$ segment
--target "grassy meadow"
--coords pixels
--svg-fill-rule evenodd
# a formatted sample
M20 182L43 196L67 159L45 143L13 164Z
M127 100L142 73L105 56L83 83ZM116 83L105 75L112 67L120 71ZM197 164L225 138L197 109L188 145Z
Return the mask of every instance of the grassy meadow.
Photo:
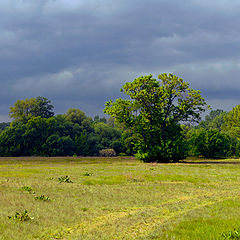
M181 239L185 240L202 239L224 239L220 234L240 228L240 160L197 160L172 164L161 164L143 163L132 158L44 158L37 157L33 158L0 158L0 240L63 239L97 239L113 240L118 239ZM21 213L26 210L29 216L34 218L27 221L21 221L13 218L16 212ZM64 181L64 176L69 176L68 180ZM44 195L43 200L39 199L41 195Z

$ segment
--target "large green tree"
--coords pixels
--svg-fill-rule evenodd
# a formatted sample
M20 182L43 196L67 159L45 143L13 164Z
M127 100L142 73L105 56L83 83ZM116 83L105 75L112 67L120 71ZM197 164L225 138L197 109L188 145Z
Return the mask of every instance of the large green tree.
M114 102L111 100L106 103L104 112L115 118L118 122L122 123L136 135L138 140L135 145L138 152L137 157L147 162L155 161L162 162L176 161L185 157L186 154L183 136L181 132L180 122L187 121L199 121L201 112L206 109L206 103L200 92L189 88L189 84L182 79L172 74L163 73L158 76L160 81L154 79L151 75L139 77L132 82L128 82L122 87L121 91L128 95L130 99L118 99Z

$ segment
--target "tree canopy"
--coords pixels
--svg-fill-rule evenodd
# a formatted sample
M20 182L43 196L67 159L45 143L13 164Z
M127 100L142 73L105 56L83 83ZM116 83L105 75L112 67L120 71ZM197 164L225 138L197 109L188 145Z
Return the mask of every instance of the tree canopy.
M239 140L240 138L240 105L236 105L231 111L227 113L224 119L224 123L222 128L223 128L224 131L228 131L231 135L237 137Z
M216 109L218 110L212 110L206 117L205 115L205 120L204 120L199 123L199 127L206 129L218 129L220 132L222 129L222 127L225 121L224 119L227 113L227 112L224 111L220 109Z
M32 117L37 117L39 116L45 118L49 118L53 116L54 114L53 109L53 105L51 105L51 101L44 97L38 96L40 97L26 99L24 100L17 100L14 104L10 109L9 116L14 119L14 123L17 121L22 121L20 122L26 123Z
M12 124L6 123L0 123L0 156L30 156L34 155L47 156L86 155L98 155L100 150L113 148L118 153L125 150L124 144L121 140L121 130L116 129L112 124L108 124L101 121L93 122L92 118L87 116L81 109L71 108L65 114L61 114L54 116L53 107L49 99L42 97L37 97L28 99L15 101L17 102L10 109L10 116L14 119ZM98 118L103 119L107 122L105 118Z
M79 109L71 108L64 114L54 116L52 102L44 97L31 98L17 101L10 109L10 115L13 119L12 123L0 123L0 156L29 156L36 155L43 156L76 155L93 156L98 155L102 152L113 152L119 155L134 155L147 162L172 162L180 160L187 156L192 156L214 158L240 156L240 105L233 108L229 113L220 109L212 110L199 124L193 123L199 121L201 112L205 110L207 106L199 91L191 89L188 83L173 74L160 74L158 80L153 78L152 75L140 77L131 82L125 84L121 90L127 95L127 99L118 99L114 102L110 100L106 104L105 113L109 114L110 118L95 116L94 120Z
M114 102L111 100L106 103L105 112L116 119L119 123L124 123L127 128L131 129L132 132L138 136L139 141L135 145L138 152L137 156L145 161L176 161L185 157L185 153L183 144L184 142L181 132L180 122L185 121L197 121L200 119L200 115L206 108L206 103L199 91L194 90L189 87L189 84L182 79L172 74L163 73L158 76L160 81L154 79L151 75L139 77L132 82L127 82L121 90L123 92L131 98L129 99L118 99Z

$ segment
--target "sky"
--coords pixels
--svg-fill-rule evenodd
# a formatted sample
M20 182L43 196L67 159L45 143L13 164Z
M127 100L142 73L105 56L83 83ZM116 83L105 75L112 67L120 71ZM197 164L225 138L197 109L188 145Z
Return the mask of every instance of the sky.
M46 97L54 104L56 114L63 114L70 108L78 108L85 112L88 116L103 115L104 103L109 100L124 96L119 91L123 83L132 81L139 76L151 74L156 78L162 72L172 72L190 83L190 87L201 91L206 101L214 109L220 108L228 111L240 103L240 30L239 26L240 18L240 0L97 0L0 0L0 122L9 120L8 115L9 109L17 100L40 96Z

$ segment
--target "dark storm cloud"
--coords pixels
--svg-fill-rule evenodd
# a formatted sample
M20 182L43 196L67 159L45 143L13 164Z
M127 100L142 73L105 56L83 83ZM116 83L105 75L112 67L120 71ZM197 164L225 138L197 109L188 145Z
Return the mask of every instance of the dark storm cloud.
M1 83L0 96L0 120L7 119L8 109L16 100L41 95L45 96L52 100L58 113L62 113L71 107L77 107L92 115L101 113L106 100L120 96L119 89L124 82L132 80L139 75L169 71L179 74L195 88L201 89L205 98L214 104L223 101L228 104L223 104L225 108L230 108L229 103L237 105L239 99L237 93L240 88L240 84L237 78L240 72L239 54L240 46L240 36L238 24L240 20L239 9L240 5L239 1L214 0L216 1L180 0L114 0L43 0L39 1L25 0L1 0L0 5L0 79Z

